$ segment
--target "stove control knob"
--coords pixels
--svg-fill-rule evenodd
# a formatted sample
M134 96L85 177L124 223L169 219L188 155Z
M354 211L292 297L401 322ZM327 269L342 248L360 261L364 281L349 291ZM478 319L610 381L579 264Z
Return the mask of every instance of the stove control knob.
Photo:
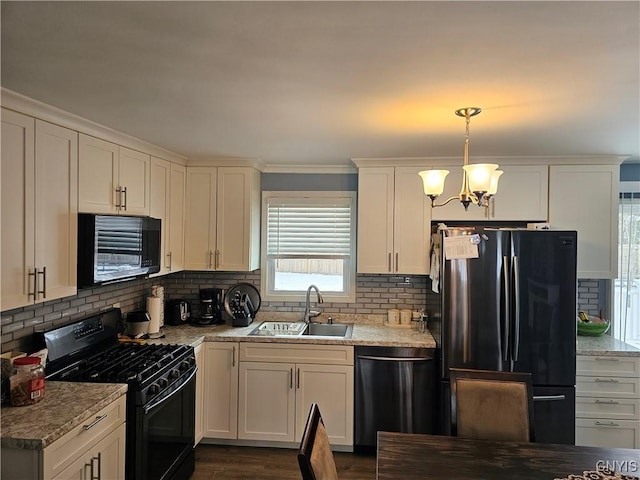
M179 367L178 367L181 372L183 372L187 370L191 367L191 363L189 361L185 360L180 363Z
M157 384L153 384L149 386L147 391L150 395L154 395L158 393L159 393L159 387Z
M178 369L172 369L168 374L168 378L172 380L173 380L179 377L180 375L180 373Z
M163 378L160 378L157 383L161 388L165 388L168 386L168 382L167 379Z

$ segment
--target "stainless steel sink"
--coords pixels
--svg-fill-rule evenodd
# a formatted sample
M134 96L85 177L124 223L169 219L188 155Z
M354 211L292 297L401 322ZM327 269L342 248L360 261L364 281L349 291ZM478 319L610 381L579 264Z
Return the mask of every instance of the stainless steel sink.
M260 324L247 335L252 336L287 337L305 336L343 338L351 338L353 326L353 324L327 324L313 323L307 324L304 322L287 322L265 321Z
M350 338L352 333L353 324L328 324L310 323L304 333L304 335L313 336L333 337Z

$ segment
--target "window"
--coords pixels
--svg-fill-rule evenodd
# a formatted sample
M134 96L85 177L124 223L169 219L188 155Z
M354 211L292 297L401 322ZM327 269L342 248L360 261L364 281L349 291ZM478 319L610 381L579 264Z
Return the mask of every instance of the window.
M302 301L309 285L317 285L326 301L345 302L355 301L355 192L263 192L262 251L262 282L261 289L266 299L273 301Z
M614 279L613 300L613 319L612 324L614 337L640 348L640 193L622 193L620 197L619 212L618 278Z

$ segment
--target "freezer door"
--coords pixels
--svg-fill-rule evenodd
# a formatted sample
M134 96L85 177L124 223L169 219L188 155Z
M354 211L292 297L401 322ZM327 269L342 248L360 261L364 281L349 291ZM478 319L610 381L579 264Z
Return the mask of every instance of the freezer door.
M512 262L514 295L512 299L512 332L511 351L514 371L531 372L534 385L575 386L576 330L576 232L522 230L512 233L513 255Z
M534 385L534 407L535 429L535 441L540 443L575 444L575 387L542 387Z
M480 241L478 248L479 258L461 259L446 259L443 252L441 260L442 343L441 379L449 379L449 367L501 370L509 367L506 344L506 318L502 312L505 295L503 284L503 264L510 254L509 233L497 230L485 230L479 226L469 229L457 228L443 231L443 236L459 236L477 234Z

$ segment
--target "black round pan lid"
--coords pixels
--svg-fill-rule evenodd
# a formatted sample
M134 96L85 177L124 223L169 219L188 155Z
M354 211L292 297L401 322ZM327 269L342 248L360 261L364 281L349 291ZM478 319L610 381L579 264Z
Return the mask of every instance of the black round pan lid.
M259 291L254 285L247 283L240 283L231 287L225 294L224 307L227 314L233 317L233 314L230 305L230 301L234 298L236 293L247 294L254 308L254 317L257 313L261 304L261 297Z

